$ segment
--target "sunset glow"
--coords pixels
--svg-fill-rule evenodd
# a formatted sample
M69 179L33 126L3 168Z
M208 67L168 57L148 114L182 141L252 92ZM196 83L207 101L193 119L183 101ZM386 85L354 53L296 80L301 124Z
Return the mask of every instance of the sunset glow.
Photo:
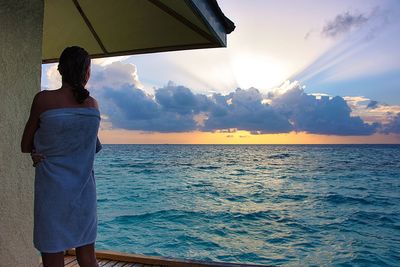
M99 136L104 143L115 144L398 144L400 141L399 135L381 135L377 134L372 136L332 136L301 133L273 134L267 134L253 135L246 131L239 131L232 133L217 133L203 132L181 133L144 133L135 131L121 130L101 130Z
M290 72L281 62L277 60L272 57L262 56L254 54L248 54L244 53L240 54L233 58L232 63L232 68L237 81L239 87L244 88L248 88L252 87L259 88L271 88L278 85L287 78Z
M228 37L227 48L189 50L173 52L139 55L92 60L92 76L87 86L90 92L99 102L102 119L99 135L103 143L212 144L329 144L370 143L400 143L400 54L398 50L400 43L400 7L398 2L389 0L347 1L277 1L252 0L250 5L247 1L219 0L219 4L228 17L235 22L236 28ZM57 89L61 84L56 64L42 65L42 89Z

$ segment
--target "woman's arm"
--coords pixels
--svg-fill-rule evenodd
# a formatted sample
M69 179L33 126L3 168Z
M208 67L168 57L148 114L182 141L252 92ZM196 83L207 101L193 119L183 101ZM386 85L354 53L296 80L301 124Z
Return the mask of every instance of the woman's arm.
M40 113L39 104L39 97L41 92L40 92L35 95L35 96L32 103L29 118L25 126L21 142L21 152L26 153L30 153L34 150L34 146L33 141L34 135L39 126L39 117Z

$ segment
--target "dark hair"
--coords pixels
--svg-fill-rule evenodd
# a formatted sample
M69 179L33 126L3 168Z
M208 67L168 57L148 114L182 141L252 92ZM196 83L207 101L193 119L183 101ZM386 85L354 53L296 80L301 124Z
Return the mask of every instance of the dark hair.
M87 51L81 47L75 46L65 48L60 57L59 62L58 69L62 77L62 81L67 83L74 88L73 92L74 96L78 103L82 103L89 95L89 91L84 88L83 84L85 81L87 69L89 68L90 64L90 57Z

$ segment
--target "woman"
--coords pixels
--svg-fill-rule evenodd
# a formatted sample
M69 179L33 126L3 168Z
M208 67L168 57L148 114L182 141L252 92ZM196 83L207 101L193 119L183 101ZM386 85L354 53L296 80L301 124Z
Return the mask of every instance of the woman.
M29 118L26 124L21 143L22 152L31 154L35 171L34 233L33 237L34 245L41 253L44 267L53 267L64 266L64 251L70 248L76 248L77 261L81 267L97 267L94 245L97 233L96 191L93 167L94 155L101 149L101 145L97 137L100 119L97 101L89 95L89 91L84 88L90 77L90 58L87 52L82 48L75 46L64 49L60 57L58 69L62 77L62 85L59 89L49 91L45 90L36 94L33 100Z

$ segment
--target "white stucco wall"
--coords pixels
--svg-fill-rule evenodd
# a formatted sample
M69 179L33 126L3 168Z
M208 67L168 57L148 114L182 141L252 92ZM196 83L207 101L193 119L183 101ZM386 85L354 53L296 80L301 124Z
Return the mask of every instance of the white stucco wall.
M34 171L29 155L20 152L20 142L24 126L29 114L30 107L34 94L40 90L41 55L43 8L43 0L0 0L0 266L11 267L27 267L38 266L40 257L38 252L34 249L32 241L33 225L33 199Z

